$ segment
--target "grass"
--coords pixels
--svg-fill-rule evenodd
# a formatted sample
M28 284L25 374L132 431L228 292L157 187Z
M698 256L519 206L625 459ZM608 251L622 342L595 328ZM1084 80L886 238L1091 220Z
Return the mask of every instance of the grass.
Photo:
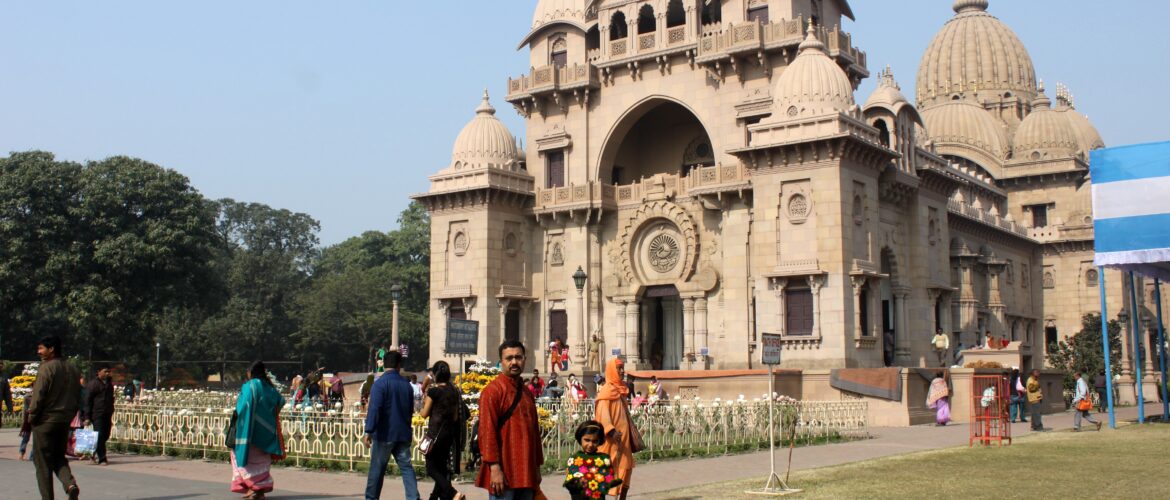
M1016 438L1013 445L1004 447L949 448L793 473L788 486L805 491L791 496L797 498L834 498L897 499L930 498L998 499L1011 498L1164 498L1170 488L1170 480L1164 473L1170 465L1167 445L1170 441L1170 424L1130 425L1114 431L1060 432ZM712 484L653 495L655 499L742 498L760 499L742 492L762 487L767 477L755 479Z

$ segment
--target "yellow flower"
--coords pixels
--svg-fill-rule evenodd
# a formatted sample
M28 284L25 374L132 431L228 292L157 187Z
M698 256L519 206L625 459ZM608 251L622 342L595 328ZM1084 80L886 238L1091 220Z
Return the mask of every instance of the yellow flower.
M578 467L579 467L583 464L583 460L580 458L576 458L573 462L574 465Z
M596 490L598 487L598 483L595 481L590 481L588 485L590 490Z

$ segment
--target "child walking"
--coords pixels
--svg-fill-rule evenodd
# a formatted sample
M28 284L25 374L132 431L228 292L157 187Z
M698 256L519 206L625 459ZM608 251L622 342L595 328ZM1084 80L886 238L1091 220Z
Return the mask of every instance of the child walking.
M575 437L582 449L574 454L567 461L566 478L563 485L569 492L572 500L600 499L605 497L608 491L620 485L623 480L614 478L609 456L598 452L598 447L605 443L605 435L602 425L593 419L580 424L575 433Z
M19 448L20 460L23 461L27 459L25 458L27 447L31 434L31 426L28 414L28 397L26 396L22 404L21 418L21 422L19 434L21 438Z

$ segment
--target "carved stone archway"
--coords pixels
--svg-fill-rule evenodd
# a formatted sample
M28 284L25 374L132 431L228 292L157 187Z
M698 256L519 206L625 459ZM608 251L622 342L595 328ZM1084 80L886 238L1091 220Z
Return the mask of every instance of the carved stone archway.
M688 212L673 202L661 200L643 204L623 225L619 234L618 262L624 283L656 284L661 283L671 284L687 282L694 274L699 255L698 248L699 242L698 233L694 220Z

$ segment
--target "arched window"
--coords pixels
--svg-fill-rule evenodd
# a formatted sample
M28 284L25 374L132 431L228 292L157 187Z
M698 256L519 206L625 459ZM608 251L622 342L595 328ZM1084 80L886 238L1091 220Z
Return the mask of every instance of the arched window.
M597 25L595 23L586 34L586 47L587 51L599 49L601 44L600 39L600 33Z
M563 34L559 34L552 37L550 45L550 64L557 67L563 67L567 65L567 43Z
M667 9L667 28L684 25L686 22L686 15L681 0L670 0Z
M611 41L623 39L628 36L628 27L625 15L621 11L615 12L611 18L609 29Z
M721 23L721 0L716 0L714 1L705 3L702 8L701 21L704 25Z
M656 21L653 7L648 4L644 4L639 11L638 24L638 34L651 33L656 31Z
M879 140L882 145L889 148L891 144L890 139L890 132L884 120L878 120L873 124L878 130Z

